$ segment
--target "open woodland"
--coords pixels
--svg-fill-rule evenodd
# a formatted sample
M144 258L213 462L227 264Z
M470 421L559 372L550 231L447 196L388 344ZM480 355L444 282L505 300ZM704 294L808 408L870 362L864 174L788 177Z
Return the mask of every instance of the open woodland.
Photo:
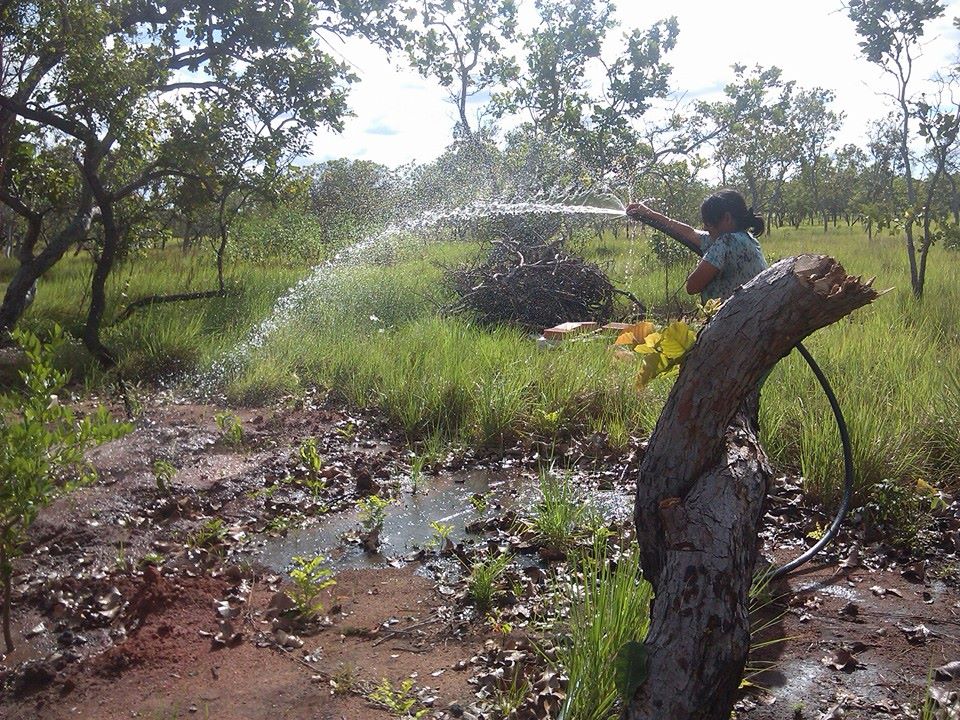
M0 575L3 605L0 718L465 718L495 720L954 718L960 710L960 318L960 66L954 61L929 78L911 74L929 27L951 11L933 0L852 0L841 7L863 54L888 80L862 144L837 142L845 116L833 90L798 85L776 67L734 65L722 96L687 100L671 80L670 55L683 31L673 17L639 29L622 26L610 0L361 2L105 2L0 0L0 326ZM332 37L363 39L448 90L456 120L447 149L436 160L393 167L358 158L308 162L312 133L349 124L349 86L361 80L329 50ZM625 218L624 205L637 199L697 227L701 199L723 186L738 188L768 224L759 241L770 268L717 309L683 290L697 256L659 231ZM850 494L840 435L828 398L794 345L802 339L834 389L851 442ZM624 325L549 341L540 332L566 320ZM827 535L830 542L793 573L777 571Z

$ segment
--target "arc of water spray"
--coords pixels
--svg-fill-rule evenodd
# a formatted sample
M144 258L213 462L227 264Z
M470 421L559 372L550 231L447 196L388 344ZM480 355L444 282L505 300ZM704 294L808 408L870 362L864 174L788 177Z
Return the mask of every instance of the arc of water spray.
M362 263L365 257L374 249L395 247L405 239L452 222L466 222L494 217L545 214L558 214L566 216L595 215L623 218L624 206L621 200L611 193L593 196L593 199L607 198L615 202L616 207L583 204L536 202L477 202L462 208L429 210L412 219L393 224L382 231L348 246L314 267L308 275L285 292L275 303L271 313L250 332L246 339L226 353L208 372L199 385L212 385L223 380L227 373L240 367L249 353L262 347L271 336L301 313L310 299L319 296L337 270Z

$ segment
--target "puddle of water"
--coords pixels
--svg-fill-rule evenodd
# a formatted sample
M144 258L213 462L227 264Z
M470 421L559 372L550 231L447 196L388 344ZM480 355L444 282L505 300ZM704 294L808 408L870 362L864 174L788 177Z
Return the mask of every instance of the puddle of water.
M794 592L800 592L811 591L849 601L853 601L859 599L859 593L853 588L843 585L838 585L830 584L832 580L811 580L798 583Z
M388 506L381 535L382 551L376 554L366 553L354 543L344 542L341 538L359 525L359 513L353 510L325 517L316 525L290 530L285 536L268 538L245 549L248 558L278 570L286 569L294 556L320 554L328 558L332 567L338 570L388 566L392 558L403 557L426 545L435 536L430 522L438 522L453 526L450 536L455 542L466 536L465 527L478 516L469 499L474 493L489 494L488 503L498 503L505 509L528 507L536 500L538 491L535 481L522 479L499 470L473 470L430 479L415 494L405 493Z

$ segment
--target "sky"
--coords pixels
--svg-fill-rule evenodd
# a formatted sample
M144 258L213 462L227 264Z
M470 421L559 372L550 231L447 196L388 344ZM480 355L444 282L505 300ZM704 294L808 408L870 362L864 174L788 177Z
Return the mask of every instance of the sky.
M642 0L618 0L618 17L623 28L644 27L668 15L677 16L680 30L676 47L666 57L674 67L671 84L677 98L710 100L722 96L723 87L733 79L733 63L781 67L784 80L795 80L799 86L829 88L836 92L835 109L846 114L838 142L863 144L869 122L885 115L891 105L881 92L892 90L892 79L861 56L854 28L838 0L728 0L716 3L703 0L672 0L668 3L653 3ZM361 80L352 87L349 103L355 116L347 119L344 133L321 132L314 140L311 161L342 157L372 160L393 167L413 161L426 162L436 158L450 142L456 114L443 87L406 66L401 53L389 61L381 51L356 40L331 45L333 52L349 63ZM951 21L960 14L960 0L949 0L944 18L927 26L922 54L915 66L916 89L921 89L921 81L958 60L959 33ZM530 17L533 0L518 0L522 17ZM609 39L618 39L623 30L614 30Z

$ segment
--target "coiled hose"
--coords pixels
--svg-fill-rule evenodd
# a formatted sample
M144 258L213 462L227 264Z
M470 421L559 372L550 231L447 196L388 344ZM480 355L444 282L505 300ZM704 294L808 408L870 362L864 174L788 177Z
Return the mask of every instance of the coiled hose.
M802 343L797 343L794 347L802 356L817 379L830 405L840 435L844 465L843 494L839 508L830 526L817 542L798 557L775 569L768 575L772 579L779 578L795 570L807 562L832 541L839 531L841 525L847 514L851 500L854 481L854 471L852 447L847 426L837 398L827 378L811 354ZM643 218L641 221L657 230L666 234L675 239L699 256L703 256L702 249L683 238L675 234L651 219Z

